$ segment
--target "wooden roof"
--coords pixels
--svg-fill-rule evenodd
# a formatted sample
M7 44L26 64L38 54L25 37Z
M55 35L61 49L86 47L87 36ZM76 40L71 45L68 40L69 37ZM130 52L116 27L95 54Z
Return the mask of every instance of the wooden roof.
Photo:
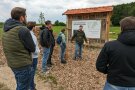
M67 11L63 13L63 15L67 15L78 14L83 14L89 13L93 13L97 12L95 13L99 12L97 13L104 12L112 12L113 11L113 7L111 6L105 6L101 7L88 8L74 9L67 10Z

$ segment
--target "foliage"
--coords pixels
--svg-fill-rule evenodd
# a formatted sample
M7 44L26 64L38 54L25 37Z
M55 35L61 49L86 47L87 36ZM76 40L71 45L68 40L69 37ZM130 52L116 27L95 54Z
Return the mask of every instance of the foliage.
M56 26L65 26L67 25L63 22L59 22L57 19L54 24Z
M43 12L41 12L39 16L39 22L42 26L43 25L45 21L45 17Z
M109 39L117 39L118 35L120 32L120 27L111 27L110 30L110 32L113 32L109 34Z
M131 2L133 3L123 4L114 6L113 14L111 20L113 25L115 26L119 26L119 24L120 20L124 18L124 17L131 16L135 16L135 2Z

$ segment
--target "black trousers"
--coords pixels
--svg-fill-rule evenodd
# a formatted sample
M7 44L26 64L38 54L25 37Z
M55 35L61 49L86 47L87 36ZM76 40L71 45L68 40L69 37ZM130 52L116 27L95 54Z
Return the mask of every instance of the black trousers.
M50 48L50 52L49 57L47 61L47 64L52 64L52 61L51 60L54 48L54 46L51 46Z

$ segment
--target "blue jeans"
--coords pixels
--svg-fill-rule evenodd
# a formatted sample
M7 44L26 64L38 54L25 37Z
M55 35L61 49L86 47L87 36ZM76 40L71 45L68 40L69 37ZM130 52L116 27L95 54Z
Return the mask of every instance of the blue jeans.
M61 58L61 60L64 60L65 53L66 47L66 43L62 43L60 44L61 50L61 54L60 52Z
M83 44L78 44L77 42L75 45L75 58L78 57L82 57L82 52Z
M32 71L32 67L31 66L27 66L25 67L24 67L20 69L15 69L11 68L14 73L17 85L17 86L16 90L28 90L30 87L31 78L32 74L31 75Z
M35 86L34 79L35 73L37 68L38 58L33 58L32 69L33 69L32 71L32 75L31 79L32 77L31 81L31 85L30 90L35 90Z
M50 52L50 48L43 48L43 52L42 65L42 71L45 72L47 68L47 61L49 57Z
M135 90L135 87L122 87L113 85L107 82L106 82L105 86L103 90Z

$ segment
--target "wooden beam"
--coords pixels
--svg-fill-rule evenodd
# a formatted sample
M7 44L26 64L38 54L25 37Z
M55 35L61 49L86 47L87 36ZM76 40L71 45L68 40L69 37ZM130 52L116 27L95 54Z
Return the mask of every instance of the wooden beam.
M106 25L106 42L109 41L109 37L110 25L111 21L110 23L111 13L112 12L108 12L107 14Z
M66 31L67 36L67 40L65 41L69 42L69 41L68 38L69 40L68 33L69 35L68 26L69 28L68 24L69 20L68 22L69 19L67 15L66 17L66 29L67 33Z

